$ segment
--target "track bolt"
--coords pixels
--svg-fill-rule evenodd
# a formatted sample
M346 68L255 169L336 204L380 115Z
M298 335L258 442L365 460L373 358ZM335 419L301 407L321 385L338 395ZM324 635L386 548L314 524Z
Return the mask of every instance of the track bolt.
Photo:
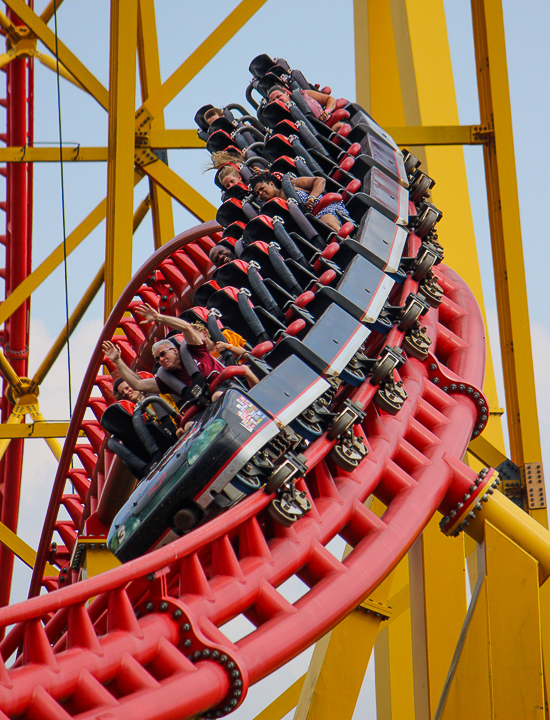
M202 652L202 656L206 658L210 657L211 652L210 650L205 648Z
M430 363L429 369L432 371L436 371L437 369L437 364L433 363L431 365Z
M242 695L242 691L240 690L236 690L233 692L233 696L237 698L240 698Z
M154 609L154 605L152 602L148 602L145 606L145 610L148 612L152 612Z
M160 603L159 607L159 611L161 612L165 612L168 610L169 606L168 602L164 601Z
M219 660L221 664L225 664L227 662L228 658L228 656L224 654L220 656Z
M481 503L478 502L475 507L478 511L482 510L482 506Z
M149 573L147 576L146 580L150 582L154 581L155 577L155 574L153 573Z
M489 499L487 494L486 494L482 497L482 501L485 502L489 501L487 500Z
M182 610L180 609L176 609L173 614L174 619L179 619L183 614Z
M191 628L190 624L188 623L184 623L182 626L182 631L187 632L189 632Z
M211 656L213 660L217 660L218 659L220 655L219 651L215 650L212 652L212 656Z
M233 670L235 666L235 664L233 661L229 661L226 666L228 670Z
M467 493L466 492L463 496L463 501L465 501L469 498L469 494Z
M230 676L235 679L240 677L240 671L236 669L231 672Z
M184 647L188 647L187 648L191 647L192 643L193 642L189 639L185 639L183 643Z
M474 512L472 510L469 514L469 518L470 517L473 519L475 519L476 516Z

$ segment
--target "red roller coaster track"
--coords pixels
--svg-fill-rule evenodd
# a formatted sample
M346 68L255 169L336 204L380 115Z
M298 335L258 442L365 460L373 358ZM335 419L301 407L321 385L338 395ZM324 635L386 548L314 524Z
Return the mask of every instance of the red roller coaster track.
M137 299L157 302L171 288L189 304L193 289L213 272L206 252L218 237L219 226L211 222L179 236L159 250L137 273L111 314L95 350L77 402L53 490L32 583L31 593L57 588L57 579L43 577L46 560L58 565L65 587L0 611L0 627L14 626L0 645L5 664L20 649L12 668L0 667L0 717L178 719L195 716L218 717L234 709L244 700L248 686L269 674L321 637L364 599L397 564L437 510L448 516L466 495L483 496L491 474L482 479L460 462L472 434L483 427L484 328L479 308L465 283L451 270L439 264L434 273L445 294L438 310L431 309L424 319L433 350L424 363L410 357L399 371L409 398L396 417L380 411L372 400L377 388L366 382L349 396L365 405L366 417L358 429L370 452L354 472L341 471L328 457L334 442L324 436L306 448L308 474L299 484L309 495L314 508L290 529L272 522L265 510L272 497L260 491L186 537L123 566L86 581L71 583L77 577L70 564L78 545L78 531L87 517L96 537L103 529L94 514L106 479L101 461L103 432L97 419L105 406L101 342L115 335L128 362L134 360L146 337L132 316ZM256 628L236 643L230 642L219 627L243 614ZM292 605L276 588L296 574L310 589ZM325 547L338 534L353 547L344 561L337 560ZM378 518L364 503L372 493L388 507ZM395 326L383 344L400 345L404 335ZM418 285L410 276L401 287L401 303ZM414 256L420 241L411 234L407 253ZM54 531L65 543L51 550ZM67 510L71 520L60 519L60 508ZM67 481L71 482L76 492L65 494ZM78 441L82 430L88 441ZM70 468L75 457L80 468Z

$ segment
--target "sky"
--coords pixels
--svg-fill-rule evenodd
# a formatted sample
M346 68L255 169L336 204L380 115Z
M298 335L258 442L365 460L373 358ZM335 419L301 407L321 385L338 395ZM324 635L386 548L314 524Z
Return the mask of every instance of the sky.
M547 459L550 435L550 382L545 368L550 349L546 270L549 264L544 197L548 180L545 165L550 103L544 80L550 76L550 4L537 0L522 4L504 0L504 10L518 183L543 459ZM165 110L166 128L192 128L195 109L208 102L219 105L235 102L245 103L244 92L249 79L248 64L253 57L263 52L286 59L312 81L333 87L333 95L355 99L353 15L353 0L269 0L248 23L183 90ZM64 142L103 147L107 139L107 115L95 101L64 80L61 85L61 119L58 115L56 76L37 62L35 86L35 143L58 144L60 125ZM210 0L201 15L195 2L157 2L157 28L162 39L159 51L162 79L166 79L237 4L236 0ZM102 0L87 3L65 0L58 12L58 32L63 41L102 82L108 87L108 56L109 2ZM477 124L479 117L469 4L463 0L446 0L445 8L461 124ZM25 455L19 535L36 548L57 464L44 442L29 441ZM59 164L35 164L33 266L37 266L62 240L61 186ZM498 343L496 311L481 147L465 147L469 189L481 267L491 343ZM38 366L64 324L65 290L61 267L31 297L30 375ZM106 163L64 164L65 221L69 233L106 195ZM73 309L104 259L105 227L104 222L68 257L69 305ZM70 353L74 400L102 325L102 295L94 302L71 340ZM169 165L215 205L219 205L219 192L202 168L209 158L205 150L169 151ZM41 388L40 405L46 419L68 420L67 355L62 355ZM307 668L308 655L294 661L261 687L252 690L248 701L233 717L248 720ZM134 236L133 269L137 269L153 249L151 221L148 216ZM371 666L353 720L375 717ZM25 598L30 572L18 562L12 600ZM197 224L189 213L174 202L175 231L180 232ZM134 193L136 207L149 190L143 180ZM296 599L297 587L289 587L289 599ZM47 0L34 0L39 13ZM426 11L426 2L418 3L420 13ZM237 624L231 631L237 635L243 628ZM504 405L501 380L500 406ZM503 375L497 362L497 379Z

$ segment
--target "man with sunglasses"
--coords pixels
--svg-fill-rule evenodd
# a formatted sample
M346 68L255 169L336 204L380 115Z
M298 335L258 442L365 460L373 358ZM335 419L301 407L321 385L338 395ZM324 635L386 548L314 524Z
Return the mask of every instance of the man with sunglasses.
M166 377L166 373L173 375L182 388L181 396L186 398L183 393L184 389L191 387L194 381L189 371L184 366L178 347L170 339L163 339L154 344L152 350L154 359L165 372L160 373L150 378L142 378L128 367L122 359L119 348L110 341L105 341L102 347L106 358L114 364L120 375L130 387L144 394L156 393L174 393L173 383L168 384L159 375ZM154 310L150 305L145 304L136 308L136 313L144 318L140 324L147 324L152 322L175 329L182 334L188 351L199 373L205 381L210 381L223 370L223 366L210 354L205 345L203 338L191 324L180 318L163 315ZM212 396L213 401L221 393L217 392Z

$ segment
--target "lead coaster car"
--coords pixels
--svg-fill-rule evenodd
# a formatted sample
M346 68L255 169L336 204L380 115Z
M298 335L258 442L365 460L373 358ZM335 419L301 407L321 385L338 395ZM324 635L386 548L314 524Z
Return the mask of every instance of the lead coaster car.
M270 513L278 521L289 525L310 509L306 494L296 490L292 481L306 470L299 455L293 453L302 439L289 429L281 431L272 417L237 389L229 389L219 401L207 407L190 431L173 446L139 484L115 518L108 535L108 547L120 561L125 562L143 554L156 546L171 529L183 534L259 489L283 457L290 460L294 470L281 479Z

